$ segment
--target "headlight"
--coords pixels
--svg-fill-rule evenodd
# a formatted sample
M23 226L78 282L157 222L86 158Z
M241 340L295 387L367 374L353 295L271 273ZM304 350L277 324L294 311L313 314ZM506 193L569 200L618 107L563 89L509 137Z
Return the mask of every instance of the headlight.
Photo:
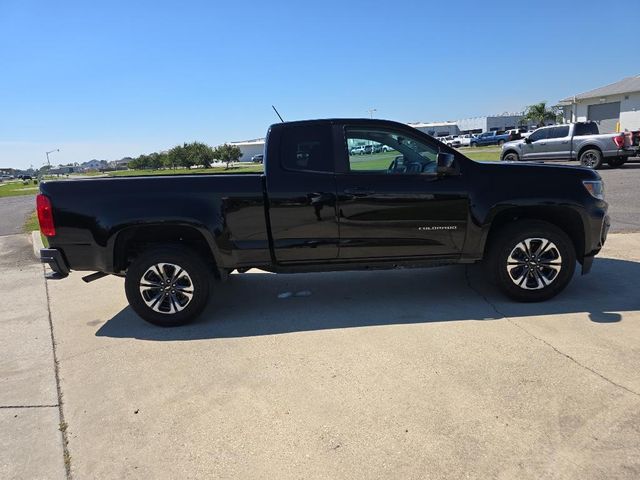
M604 184L602 180L595 180L593 181L583 181L583 185L590 194L592 196L597 199L604 200Z

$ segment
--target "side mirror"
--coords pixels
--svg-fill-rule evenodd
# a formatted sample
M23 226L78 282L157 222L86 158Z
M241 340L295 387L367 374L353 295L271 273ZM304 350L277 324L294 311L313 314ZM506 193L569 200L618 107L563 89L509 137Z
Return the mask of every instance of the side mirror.
M441 175L448 174L452 174L457 173L455 166L455 155L450 153L439 152L437 156L437 173Z
M525 137L524 142L528 144L531 144L532 142L530 138L529 137Z

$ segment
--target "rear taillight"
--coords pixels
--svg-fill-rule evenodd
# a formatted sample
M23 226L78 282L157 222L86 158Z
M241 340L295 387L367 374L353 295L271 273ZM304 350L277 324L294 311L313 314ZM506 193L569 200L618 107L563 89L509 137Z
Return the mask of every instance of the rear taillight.
M614 142L618 148L623 148L624 146L625 141L624 134L619 134L621 135L614 136L613 139Z
M37 214L41 231L45 236L50 237L55 236L56 232L53 217L51 201L48 197L42 194L37 194L36 200Z

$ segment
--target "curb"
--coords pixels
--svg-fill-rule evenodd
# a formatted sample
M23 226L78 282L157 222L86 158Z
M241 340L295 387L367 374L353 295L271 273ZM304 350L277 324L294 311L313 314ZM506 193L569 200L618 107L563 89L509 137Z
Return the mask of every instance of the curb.
M31 233L34 256L39 260L40 260L40 249L41 249L45 248L41 237L40 232L39 230L35 230L31 232Z

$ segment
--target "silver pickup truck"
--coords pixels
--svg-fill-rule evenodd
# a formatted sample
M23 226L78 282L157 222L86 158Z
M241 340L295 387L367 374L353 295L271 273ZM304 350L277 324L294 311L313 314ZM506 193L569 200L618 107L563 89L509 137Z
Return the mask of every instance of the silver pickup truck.
M618 167L624 164L629 157L638 155L638 132L631 132L604 134L599 134L597 123L589 122L558 125L539 128L526 138L505 143L502 147L501 160L505 161L532 160L536 161L555 160L563 161L578 160L584 168L597 169L606 161L611 167Z

